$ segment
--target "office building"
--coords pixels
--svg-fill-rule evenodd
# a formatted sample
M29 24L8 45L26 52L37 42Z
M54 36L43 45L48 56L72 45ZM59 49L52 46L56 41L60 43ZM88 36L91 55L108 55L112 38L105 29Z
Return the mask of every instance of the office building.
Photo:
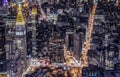
M89 67L84 67L82 71L83 73L82 72L82 77L104 77L104 69L98 67L93 65L89 65Z
M77 32L79 33L74 33L73 38L74 36L74 41L73 50L73 54L79 62L80 59L82 50L82 49L84 42L85 36L84 38L84 33L82 32Z

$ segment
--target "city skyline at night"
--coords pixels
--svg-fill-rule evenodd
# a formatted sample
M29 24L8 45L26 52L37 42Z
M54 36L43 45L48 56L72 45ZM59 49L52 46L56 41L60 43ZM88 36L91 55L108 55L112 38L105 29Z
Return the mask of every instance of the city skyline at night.
M1 0L0 3L0 44L1 42L0 49L0 77L120 77L120 9L119 0Z

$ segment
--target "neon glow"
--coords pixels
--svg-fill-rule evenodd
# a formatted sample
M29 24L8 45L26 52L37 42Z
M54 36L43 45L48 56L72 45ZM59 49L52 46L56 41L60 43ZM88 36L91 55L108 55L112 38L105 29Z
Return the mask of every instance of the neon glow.
M7 0L3 0L3 5L7 5Z

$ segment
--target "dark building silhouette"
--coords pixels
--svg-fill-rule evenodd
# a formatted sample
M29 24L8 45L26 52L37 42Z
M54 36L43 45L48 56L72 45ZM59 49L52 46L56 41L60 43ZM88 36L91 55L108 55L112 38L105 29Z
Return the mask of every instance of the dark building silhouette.
M6 70L6 58L5 45L5 27L0 27L0 45L1 43L0 48L0 72L5 72Z

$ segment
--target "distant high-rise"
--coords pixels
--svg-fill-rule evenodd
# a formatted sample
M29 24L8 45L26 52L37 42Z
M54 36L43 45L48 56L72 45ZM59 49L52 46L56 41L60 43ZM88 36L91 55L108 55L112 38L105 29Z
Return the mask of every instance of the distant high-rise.
M7 5L8 1L9 0L0 0L0 6Z
M66 44L67 48L71 50L73 48L74 42L73 44L74 37L73 39L73 34L67 34L65 38L66 42Z
M116 6L120 5L119 4L119 0L116 0Z
M89 67L87 67L83 68L82 73L82 77L104 77L104 69L101 68L93 65L89 65Z
M118 63L116 62L119 61L119 50L117 46L115 45L111 45L113 44L109 45L108 46L106 52L106 56L105 63L106 61L105 65L106 65L105 69L108 70L113 70L114 68L114 64Z
M14 63L13 71L13 75L16 77L22 77L22 73L26 70L27 66L27 61L26 63L27 59L27 55L26 44L26 30L24 18L22 12L22 7L20 4L18 7L18 12L15 27L15 35L14 39L15 39L13 42L13 43L16 47L14 50L15 55L13 55L14 59L13 57L13 65Z

